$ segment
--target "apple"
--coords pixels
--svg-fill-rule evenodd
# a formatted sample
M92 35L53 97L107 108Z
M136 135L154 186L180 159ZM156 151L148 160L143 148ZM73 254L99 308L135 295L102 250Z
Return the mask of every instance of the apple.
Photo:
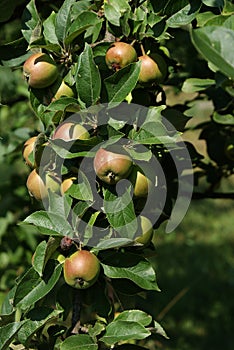
M55 92L54 96L52 100L57 100L61 97L63 96L70 97L74 97L74 92L70 86L63 80L62 80L60 84L60 80L58 83L55 83L54 89L51 90L55 90Z
M61 186L61 193L64 194L72 185L77 178L75 177L69 177L71 178L67 178L62 181Z
M78 124L74 122L68 122L64 121L66 122L61 123L56 129L53 135L52 134L52 139L61 139L65 141L83 140L86 140L90 138L90 135L86 128L80 124Z
M167 75L167 65L163 57L157 54L152 54L152 57L149 56L145 54L137 58L141 61L141 67L138 81L139 81L140 84L154 83L158 84L163 82L165 79Z
M100 271L100 263L98 259L94 254L89 251L85 250L79 250L72 254L70 257L66 258L63 266L64 274L64 278L67 284L77 289L86 289L92 286L96 281L99 275Z
M109 69L115 70L116 71L124 67L133 62L137 61L137 54L133 46L127 43L123 42L114 42L108 49L105 56L106 63Z
M52 192L60 193L60 183L58 179L51 173L47 172L45 176L45 180L41 178L39 174L37 169L34 169L29 175L27 179L26 185L28 189L30 195L39 201L44 200L48 198L48 192L49 188Z
M100 148L96 153L94 160L94 168L95 172L99 179L106 183L111 185L115 184L122 179L127 178L132 168L133 163L131 157L123 152L119 153L113 152L103 148Z
M141 214L138 218L138 229L136 234L137 238L135 238L135 242L143 244L145 246L146 246L151 242L153 235L153 226L150 220L146 217L142 215Z
M33 152L35 143L37 139L37 136L36 136L29 138L24 144L22 155L23 153L23 157L25 161L25 162L29 167L34 168L34 162L33 164L29 158L30 154Z
M58 74L58 70L56 64L52 58L48 54L42 53L35 53L30 56L25 62L23 66L23 72L24 76L28 83L30 87L38 89L47 87L53 84L57 78Z
M133 193L135 197L141 197L145 198L148 194L151 187L152 189L152 182L146 177L138 166L134 165L133 170L132 170L128 179L132 183L133 187Z

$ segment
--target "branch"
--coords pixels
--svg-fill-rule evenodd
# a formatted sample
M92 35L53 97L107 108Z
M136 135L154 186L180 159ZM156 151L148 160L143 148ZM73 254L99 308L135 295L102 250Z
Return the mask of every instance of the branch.
M207 193L207 192L202 193L198 192L194 192L192 196L192 199L204 199L208 198L217 199L234 199L234 193L229 193L215 192L211 192Z

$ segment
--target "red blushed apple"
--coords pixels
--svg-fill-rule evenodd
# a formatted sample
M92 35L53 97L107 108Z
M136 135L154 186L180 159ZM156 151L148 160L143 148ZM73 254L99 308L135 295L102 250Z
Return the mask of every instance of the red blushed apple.
M26 80L30 87L38 89L47 87L53 84L57 78L58 74L58 70L56 64L52 58L48 54L42 53L35 53L30 56L25 62L23 66L23 73Z
M74 253L69 257L65 259L64 266L63 265L64 271L64 278L67 284L77 289L86 289L92 286L96 281L99 275L100 271L100 263L98 259L94 254L89 251L83 250L79 250Z
M72 122L68 122L64 121L66 122L61 123L56 129L52 137L52 139L61 139L65 141L83 140L86 140L90 138L90 137L89 133L85 127L79 124Z
M106 54L105 58L108 68L117 71L122 68L133 62L137 61L137 54L133 46L127 43L123 42L114 42L107 51Z
M126 178L129 174L131 170L133 163L131 157L126 154L118 153L113 152L102 148L100 148L97 152L94 158L94 168L95 172L99 179L106 183L111 185L115 184L120 180Z

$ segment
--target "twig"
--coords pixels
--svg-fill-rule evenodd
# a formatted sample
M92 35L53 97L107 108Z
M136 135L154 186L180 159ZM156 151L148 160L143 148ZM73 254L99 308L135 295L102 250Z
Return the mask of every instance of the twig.
M205 193L199 192L194 192L192 196L192 199L204 199L208 198L219 199L234 199L234 193L230 193L214 192L208 192L210 193L204 192Z
M78 334L80 329L80 322L81 306L82 300L81 295L81 291L77 290L74 290L73 302L72 319L72 329L71 333L74 334Z
M187 288L184 288L176 295L175 296L162 310L158 315L157 318L158 321L161 321L164 317L175 304L188 292L189 288L190 287L185 287Z

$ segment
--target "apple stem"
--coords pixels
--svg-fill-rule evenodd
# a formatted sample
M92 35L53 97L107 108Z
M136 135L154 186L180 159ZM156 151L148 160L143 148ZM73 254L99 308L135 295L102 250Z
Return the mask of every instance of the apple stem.
M136 41L136 39L134 39L130 44L131 46L135 46L134 45Z
M143 45L141 43L140 48L141 46L142 55L144 56L145 55L145 51Z

